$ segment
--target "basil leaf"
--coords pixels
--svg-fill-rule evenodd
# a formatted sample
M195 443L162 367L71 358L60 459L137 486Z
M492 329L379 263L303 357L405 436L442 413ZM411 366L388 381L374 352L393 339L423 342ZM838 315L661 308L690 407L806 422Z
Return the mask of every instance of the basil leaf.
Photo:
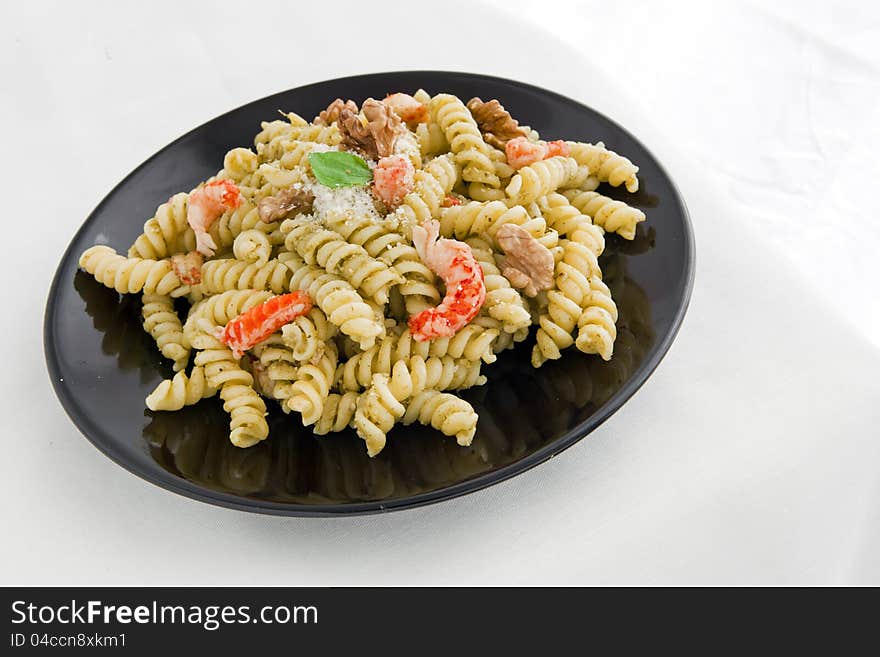
M360 157L349 152L337 151L309 153L308 158L313 172L317 180L322 184L332 188L359 185L365 185L372 180L372 172L366 162Z

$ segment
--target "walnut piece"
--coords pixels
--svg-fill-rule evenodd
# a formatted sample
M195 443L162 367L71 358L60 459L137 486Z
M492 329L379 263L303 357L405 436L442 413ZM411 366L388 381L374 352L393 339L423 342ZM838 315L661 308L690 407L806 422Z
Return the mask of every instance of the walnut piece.
M338 120L341 110L345 108L357 114L358 110L356 103L351 100L344 101L340 98L337 98L324 110L320 112L318 116L313 120L316 125L323 125L330 126Z
M393 154L396 139L407 130L401 120L390 107L381 102L374 99L368 99L363 103L362 112L368 124L364 125L356 113L347 108L343 108L340 112L337 124L342 136L341 147L347 150L359 152L374 160Z
M522 289L526 296L533 297L541 290L551 289L553 285L554 259L551 252L521 227L515 224L504 224L497 231L496 240L505 253L500 263L502 273L515 289Z
M314 196L311 191L298 187L290 187L280 191L273 196L266 197L258 202L258 212L261 220L267 224L282 218L295 211L304 212L311 212Z
M527 136L526 132L518 126L518 122L506 111L499 101L494 99L484 103L478 96L468 100L467 106L476 122L486 142L504 151L507 142L516 137Z
M173 272L184 285L198 285L201 281L201 269L203 262L203 255L197 251L192 251L185 254L178 254L172 255L170 259Z

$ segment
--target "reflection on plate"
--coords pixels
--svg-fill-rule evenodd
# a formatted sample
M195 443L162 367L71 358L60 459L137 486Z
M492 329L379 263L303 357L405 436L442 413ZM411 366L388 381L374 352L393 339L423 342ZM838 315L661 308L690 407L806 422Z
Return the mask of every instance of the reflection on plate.
M228 440L228 417L216 397L172 413L144 411L150 422L142 430L151 455L164 469L191 482L216 491L276 501L313 504L387 500L432 491L512 463L546 444L567 427L584 421L611 398L631 376L655 341L647 295L627 274L627 260L654 247L655 229L640 226L635 242L609 237L607 250L600 262L619 309L618 334L614 356L609 362L571 350L564 358L535 371L529 364L530 343L521 346L516 353L488 367L489 383L463 393L481 417L472 447L464 448L427 427L398 427L389 438L388 448L376 458L368 458L352 431L319 438L272 402L269 408L270 438L247 450L234 447ZM96 329L103 333L102 351L116 358L120 368L142 371L168 367L154 355L155 347L140 327L139 305L133 296L129 303L81 272L75 277L75 286Z

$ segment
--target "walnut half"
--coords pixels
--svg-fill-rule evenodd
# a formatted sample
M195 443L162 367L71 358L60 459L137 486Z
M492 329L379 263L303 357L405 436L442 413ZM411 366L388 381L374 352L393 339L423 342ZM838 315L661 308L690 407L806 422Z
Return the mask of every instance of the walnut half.
M497 231L496 240L505 253L500 259L499 265L503 274L515 289L522 289L525 295L533 298L539 291L553 288L554 259L551 252L520 226L513 224L504 224Z
M274 195L260 200L258 204L258 212L261 220L267 224L282 218L295 211L304 212L311 212L314 196L311 191L298 187L290 187L281 190Z
M468 100L467 106L476 122L486 142L504 151L507 142L513 138L528 136L525 132L498 101L494 99L484 103L478 96Z
M368 99L363 103L362 112L367 122L365 126L356 113L347 108L341 110L337 122L342 136L341 147L347 150L359 152L374 160L393 154L396 139L407 130L401 120L391 108L383 103L374 99Z
M337 121L342 109L347 109L357 114L358 110L356 103L352 100L343 101L341 98L337 98L324 110L320 112L318 116L313 120L316 125L331 125Z

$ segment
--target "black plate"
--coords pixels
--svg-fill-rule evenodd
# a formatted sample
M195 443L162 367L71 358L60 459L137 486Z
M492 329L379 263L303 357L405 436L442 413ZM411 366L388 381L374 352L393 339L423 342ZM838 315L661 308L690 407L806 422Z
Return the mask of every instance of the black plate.
M45 352L52 383L63 406L82 433L110 458L144 479L191 498L243 510L286 515L338 515L376 512L432 503L486 487L535 466L586 436L636 392L666 353L682 321L690 296L694 267L693 238L685 207L670 178L647 149L625 130L602 115L561 95L522 83L487 76L444 72L393 72L332 80L279 93L233 110L197 128L162 149L123 180L90 215L65 252L49 293L44 326ZM121 297L76 269L79 253L99 241L123 251L140 232L143 221L171 194L188 189L220 169L224 153L232 147L250 144L262 120L272 120L280 109L311 117L336 97L360 99L420 88L470 97L497 98L520 120L548 139L600 140L640 165L641 190L633 196L610 188L604 192L647 210L648 218L633 243L609 236L602 267L620 312L614 358L608 363L570 349L562 359L535 370L529 365L530 340L485 369L490 383L463 393L481 415L476 436L470 449L423 427L395 428L378 458L367 458L363 444L352 432L318 438L302 427L296 415L285 416L272 404L269 417L271 438L245 451L228 444L226 418L217 397L176 413L146 412L143 399L170 370L140 325L138 296Z

